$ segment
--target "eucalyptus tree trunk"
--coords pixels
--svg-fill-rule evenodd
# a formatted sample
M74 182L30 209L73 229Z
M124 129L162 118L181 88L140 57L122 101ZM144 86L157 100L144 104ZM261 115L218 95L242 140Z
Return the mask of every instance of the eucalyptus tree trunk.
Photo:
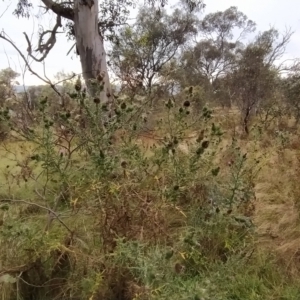
M104 41L98 26L98 9L99 5L98 0L74 0L74 27L77 50L80 57L81 65L83 74L89 93L94 97L99 97L102 102L109 102L112 98L112 94L107 67L106 54L104 47ZM96 79L98 83L96 87L91 83L91 80L95 80ZM99 85L103 87L101 91Z

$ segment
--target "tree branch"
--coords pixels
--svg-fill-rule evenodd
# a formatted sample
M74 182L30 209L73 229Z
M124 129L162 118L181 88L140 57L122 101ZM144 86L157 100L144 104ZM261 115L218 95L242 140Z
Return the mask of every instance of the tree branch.
M66 7L65 7L61 4L55 2L51 0L42 0L42 1L48 9L52 10L54 13L64 18L68 19L72 21L74 20L74 10L70 8Z
M73 233L73 231L61 220L56 212L49 208L38 204L36 203L24 200L5 199L1 199L0 202L10 202L23 203L36 206L40 208L48 211L49 215L50 215L58 220L72 235Z
M47 56L50 51L54 46L56 42L56 37L57 29L62 26L61 23L61 16L57 14L57 18L56 23L53 29L42 32L40 35L38 43L38 48L34 51L42 53L42 55L40 58L36 58L32 53L32 46L28 37L26 33L24 32L25 37L28 45L27 51L30 57L36 61L39 62L43 61ZM46 34L47 34L50 33L50 36L48 40L44 43L43 44L43 39Z

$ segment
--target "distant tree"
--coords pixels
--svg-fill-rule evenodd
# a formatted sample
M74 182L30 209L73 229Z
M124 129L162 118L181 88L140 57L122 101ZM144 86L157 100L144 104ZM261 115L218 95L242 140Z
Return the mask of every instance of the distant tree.
M179 58L173 59L165 65L162 69L161 74L165 79L168 83L170 85L174 87L176 91L181 91L190 86L195 86L200 85L206 89L210 89L211 85L207 77L201 73L194 72L186 65L182 65L183 59L182 55L179 55Z
M199 87L205 95L206 100L224 106L231 106L233 93L230 91L228 83L229 74L235 69L237 62L244 47L241 41L247 34L255 30L255 23L247 18L247 16L241 12L235 7L230 7L227 10L206 15L203 19L197 22L197 37L185 45L179 59L170 61L164 68L162 73L168 81L170 85L175 86L175 90L183 91L185 88L190 86Z
M281 86L285 99L285 101L289 108L291 115L295 117L296 125L298 125L300 120L300 71L298 67L297 69L292 72L289 73L287 77L282 79L281 82Z
M127 26L120 31L113 45L110 62L116 74L121 80L124 83L132 88L138 87L142 87L146 89L150 92L153 85L159 77L163 67L177 55L181 46L183 46L192 35L196 34L196 19L192 14L180 11L178 8L170 15L163 9L158 10L150 7L144 7L139 10L136 22L131 26Z
M235 100L235 92L230 86L232 82L231 73L221 77L216 78L212 83L212 92L213 96L212 97L212 101L217 105L221 105L224 109L225 107L230 108L234 104Z
M0 71L0 106L3 106L7 98L11 98L11 97L15 96L14 89L14 85L19 83L15 81L19 74L10 68L7 68Z
M247 18L247 16L238 10L237 7L231 7L224 11L213 13L206 15L199 25L199 35L202 39L194 45L189 47L184 53L182 59L182 64L188 74L192 77L201 75L207 77L210 82L230 72L235 65L237 56L243 46L240 39L244 38L248 33L255 31L255 23Z
M242 113L243 119L243 125L245 133L249 134L249 123L251 116L255 110L262 106L264 102L273 97L278 83L278 76L280 69L275 63L284 53L287 44L291 36L291 32L286 32L280 39L278 31L273 28L258 35L255 40L251 43L241 52L241 56L238 61L237 66L231 75L231 90L234 92L237 103Z

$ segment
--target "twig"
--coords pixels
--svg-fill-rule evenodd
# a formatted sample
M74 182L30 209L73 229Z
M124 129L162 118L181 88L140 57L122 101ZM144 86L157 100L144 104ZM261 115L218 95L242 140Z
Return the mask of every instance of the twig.
M66 55L67 57L69 54L76 45L76 43L73 44L73 45L69 50Z
M23 264L23 265L15 267L8 269L0 270L0 276L4 274L17 273L23 272L31 268L31 266L26 265L28 264Z
M56 212L49 208L41 205L39 204L24 200L6 199L1 199L0 202L12 202L23 203L36 206L42 209L47 210L49 214L51 217L55 217L67 230L68 231L73 235L73 231L63 222L57 214Z
M8 9L10 7L11 3L9 3L6 8L0 16L0 18L3 16Z

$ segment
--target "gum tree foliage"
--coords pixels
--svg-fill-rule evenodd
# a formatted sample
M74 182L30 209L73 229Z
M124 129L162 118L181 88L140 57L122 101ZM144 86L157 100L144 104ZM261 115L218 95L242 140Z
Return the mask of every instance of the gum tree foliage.
M100 98L104 101L108 101L112 98L112 94L109 80L106 57L106 52L104 46L104 37L107 33L109 37L113 32L113 28L126 22L130 9L136 4L136 0L105 0L101 1L95 0L75 0L71 1L53 0L43 0L39 1L27 0L18 0L14 14L18 17L30 17L30 11L34 6L42 4L46 13L51 13L56 15L56 24L52 29L41 32L37 47L34 51L27 35L25 35L28 45L28 54L34 59L38 61L44 60L49 52L55 44L57 31L63 29L69 38L74 39L76 44L76 51L80 58L83 78L84 78L89 92L94 96L100 91ZM185 2L191 10L196 8L203 3L199 0L185 0ZM153 5L156 3L162 6L166 5L166 0L147 0L147 3ZM100 82L100 86L96 90L94 82ZM33 52L38 52L40 56L38 59Z
M169 14L164 9L158 10L154 8L142 7L139 11L136 22L131 26L127 26L122 29L116 37L111 54L111 64L117 76L128 86L132 88L141 87L150 92L153 85L158 78L163 67L177 55L180 49L188 40L191 36L196 34L196 19L194 15L178 9Z
M207 14L203 19L198 21L197 28L197 37L191 42L187 44L184 50L181 54L181 58L177 61L173 60L164 68L164 73L173 84L177 84L178 88L181 90L188 86L202 85L211 94L215 90L219 88L219 80L231 72L236 64L238 56L244 46L242 41L247 35L255 30L255 23L247 18L247 16L241 12L235 7L231 7L223 11Z
M183 54L183 66L187 69L189 74L205 76L212 82L219 77L225 75L232 69L235 64L237 55L243 46L241 40L248 34L255 30L255 23L248 19L246 15L238 10L237 7L230 7L224 11L209 14L205 16L203 20L199 22L199 33L200 39Z

